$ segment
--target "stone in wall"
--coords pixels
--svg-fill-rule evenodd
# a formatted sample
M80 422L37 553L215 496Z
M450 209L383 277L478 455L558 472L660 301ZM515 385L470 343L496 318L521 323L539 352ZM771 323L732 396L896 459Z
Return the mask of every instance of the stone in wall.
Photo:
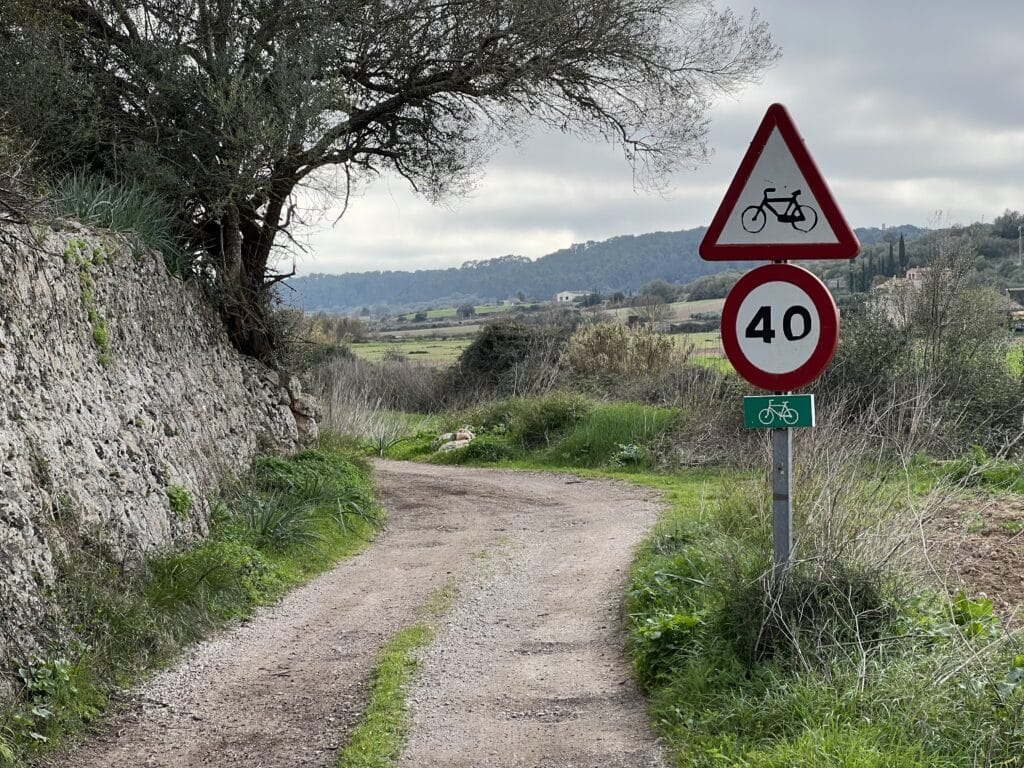
M0 245L0 625L0 667L36 648L38 628L48 609L42 596L55 577L54 556L64 550L71 535L94 542L127 562L143 553L182 545L208 533L210 510L204 496L228 477L244 471L258 450L293 448L300 436L315 436L315 408L292 380L233 350L217 316L196 287L169 276L158 254L136 254L121 238L69 225L63 230L34 233L39 245ZM173 513L167 492L173 487L185 488L196 502L186 514Z

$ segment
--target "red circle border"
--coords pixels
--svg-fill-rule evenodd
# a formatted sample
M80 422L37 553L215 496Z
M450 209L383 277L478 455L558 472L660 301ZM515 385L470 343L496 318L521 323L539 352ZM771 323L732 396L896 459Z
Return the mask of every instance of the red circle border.
M769 264L754 269L742 276L727 295L721 317L721 337L725 354L739 375L755 387L776 392L784 392L798 389L815 380L823 373L834 356L839 338L839 314L835 301L825 284L809 270L793 264ZM806 293L813 303L819 316L820 330L818 343L808 360L797 369L783 373L770 373L759 368L747 359L740 346L736 333L736 321L740 305L754 289L768 282L786 282L795 285Z

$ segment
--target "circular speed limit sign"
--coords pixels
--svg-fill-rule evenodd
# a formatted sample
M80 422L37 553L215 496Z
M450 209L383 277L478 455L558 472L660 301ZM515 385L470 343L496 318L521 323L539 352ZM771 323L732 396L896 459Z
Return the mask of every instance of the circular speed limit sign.
M751 270L737 282L728 295L723 308L721 331L725 353L737 372L754 386L771 391L787 391L797 389L814 380L824 371L834 354L838 340L839 320L835 301L825 285L810 271L792 264L771 264Z

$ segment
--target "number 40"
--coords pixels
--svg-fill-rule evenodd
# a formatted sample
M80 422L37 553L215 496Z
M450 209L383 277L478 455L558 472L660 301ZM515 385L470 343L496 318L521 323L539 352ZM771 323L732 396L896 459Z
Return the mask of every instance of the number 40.
M810 313L806 307L795 305L786 310L782 317L782 329L784 337L789 341L798 341L804 338L810 333L812 322ZM755 339L759 338L766 343L771 343L777 332L772 328L771 306L761 306L756 312L744 332L745 337ZM799 332L794 329L794 321L796 317L800 319Z

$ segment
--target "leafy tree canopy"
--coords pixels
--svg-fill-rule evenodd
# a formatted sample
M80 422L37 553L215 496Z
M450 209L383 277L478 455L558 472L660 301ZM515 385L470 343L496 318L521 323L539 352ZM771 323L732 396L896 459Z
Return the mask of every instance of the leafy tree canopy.
M238 347L265 360L273 356L273 339L265 320L273 251L298 223L294 195L302 184L346 195L352 184L388 169L431 197L460 190L497 140L510 138L527 117L563 131L602 138L620 145L642 181L657 180L671 169L705 159L709 99L751 80L778 55L764 24L753 15L747 22L696 0L0 0L0 99L5 106L3 129L34 143L40 161L53 171L79 170L145 181L170 201L191 244L217 285L224 317Z
M1000 237L1010 239L1015 239L1019 237L1021 233L1020 228L1024 226L1024 214L1006 209L1004 213L996 217L993 222L993 233L996 237Z

